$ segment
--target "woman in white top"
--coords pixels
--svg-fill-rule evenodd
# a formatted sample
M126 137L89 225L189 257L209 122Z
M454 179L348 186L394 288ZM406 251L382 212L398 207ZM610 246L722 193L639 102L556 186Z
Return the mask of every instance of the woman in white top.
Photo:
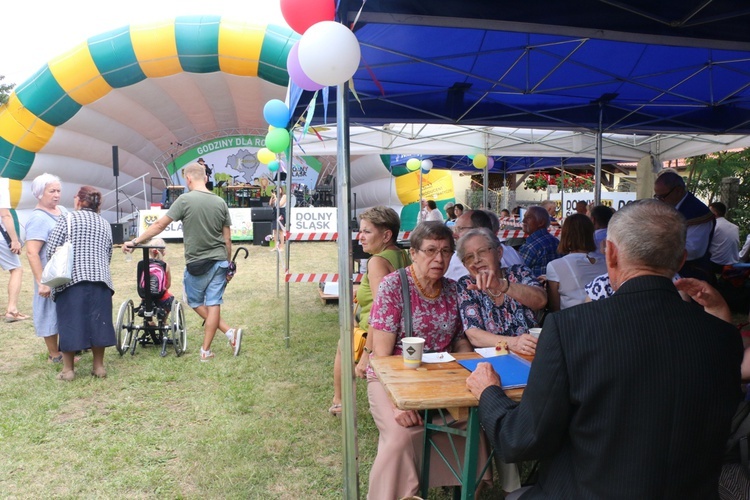
M557 251L564 257L551 261L547 265L548 307L550 311L556 311L584 303L586 296L584 286L598 276L607 272L604 256L595 252L596 248L594 241L594 225L586 215L580 214L575 214L566 218L562 228L559 245Z

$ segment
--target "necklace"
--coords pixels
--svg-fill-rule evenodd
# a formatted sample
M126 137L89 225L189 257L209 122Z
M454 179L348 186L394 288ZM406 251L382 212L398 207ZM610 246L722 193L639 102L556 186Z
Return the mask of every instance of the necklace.
M425 298L429 299L433 299L437 298L440 294L442 290L442 281L440 284L436 293L432 295L427 294L421 283L419 281L416 274L413 264L410 266L411 270L412 277L419 291Z

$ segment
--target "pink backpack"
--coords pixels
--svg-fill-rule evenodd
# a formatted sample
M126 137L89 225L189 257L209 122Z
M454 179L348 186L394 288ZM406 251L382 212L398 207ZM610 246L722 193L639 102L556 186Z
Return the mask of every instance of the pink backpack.
M163 261L151 259L149 263L150 286L149 287L152 298L155 299L160 298L167 289L166 282L167 284L166 265ZM139 270L138 294L143 298L145 295L145 272L143 272L143 262L141 261L138 266Z

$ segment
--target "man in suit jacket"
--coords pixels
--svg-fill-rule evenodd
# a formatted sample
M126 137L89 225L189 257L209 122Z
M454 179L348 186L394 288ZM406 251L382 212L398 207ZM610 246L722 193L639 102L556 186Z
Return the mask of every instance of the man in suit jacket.
M702 311L697 305L682 301L671 280L685 259L685 219L672 208L657 200L644 200L628 205L616 213L609 224L606 251L609 276L616 293L607 299L574 307L549 316L540 337L527 386L520 404L512 402L501 389L499 377L485 362L467 379L467 386L478 399L481 422L504 463L540 459L539 483L522 493L522 498L691 499L718 498L717 484L724 444L729 434L730 420L740 400L740 367L743 351L740 337L735 327Z

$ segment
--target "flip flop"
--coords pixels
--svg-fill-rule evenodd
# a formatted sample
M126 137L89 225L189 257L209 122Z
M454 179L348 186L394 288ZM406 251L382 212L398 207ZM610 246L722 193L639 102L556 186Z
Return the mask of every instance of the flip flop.
M99 370L93 370L91 371L91 375L97 378L105 378L107 377L107 373L106 369L102 368Z
M9 323L26 320L30 318L30 316L21 313L17 311L15 312L6 312L5 317L5 323Z
M342 411L342 405L340 404L333 404L328 410L329 413L333 416L337 417L341 415Z
M67 371L63 371L58 374L57 377L58 380L66 381L70 381L74 380L75 376L75 371L71 370Z

